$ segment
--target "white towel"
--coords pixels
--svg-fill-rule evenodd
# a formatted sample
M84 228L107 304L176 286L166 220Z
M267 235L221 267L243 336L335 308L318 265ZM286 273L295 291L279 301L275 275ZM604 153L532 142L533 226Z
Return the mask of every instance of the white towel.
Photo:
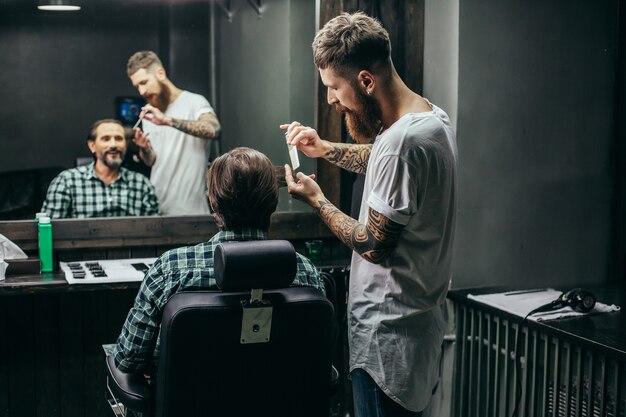
M513 291L500 293L476 295L469 294L468 299L474 300L510 313L523 318L532 310L557 299L563 293L551 288L529 290ZM594 307L589 313L582 313L575 311L570 307L565 307L558 310L537 313L528 317L529 320L540 321L544 321L570 317L574 317L583 315L615 312L620 310L620 306L603 304L597 301Z

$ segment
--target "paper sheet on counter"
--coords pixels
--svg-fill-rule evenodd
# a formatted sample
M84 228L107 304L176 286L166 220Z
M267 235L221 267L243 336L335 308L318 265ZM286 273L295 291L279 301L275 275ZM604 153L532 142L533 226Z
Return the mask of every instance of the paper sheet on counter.
M0 234L0 280L4 280L6 271L9 266L9 264L5 262L5 260L16 259L26 259L27 255L13 242L9 239L4 236L5 235Z

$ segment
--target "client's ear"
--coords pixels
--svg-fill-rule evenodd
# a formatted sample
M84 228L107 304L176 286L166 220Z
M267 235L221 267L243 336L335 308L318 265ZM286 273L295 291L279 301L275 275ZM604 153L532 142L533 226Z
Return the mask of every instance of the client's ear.
M219 229L223 231L224 225L224 223L222 218L218 212L215 205L213 201L209 195L208 201L209 199L209 206L212 214Z
M215 215L215 214L217 211L216 206L213 199L210 194L209 192L207 196L209 206L211 213Z
M220 230L224 230L225 228L224 223L222 218L218 213L214 212L211 214L213 214L215 221L217 225Z

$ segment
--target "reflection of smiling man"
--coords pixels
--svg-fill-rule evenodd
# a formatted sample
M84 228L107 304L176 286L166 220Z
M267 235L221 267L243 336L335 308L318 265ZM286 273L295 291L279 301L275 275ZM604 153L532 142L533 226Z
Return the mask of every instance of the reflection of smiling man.
M66 170L60 173L50 184L42 210L54 218L77 218L154 215L159 214L158 205L153 187L145 176L121 167L127 145L122 124L117 120L106 119L95 122L91 127L87 141L88 146L94 157L94 162L88 165Z
M209 151L209 139L215 138L219 131L220 124L210 104L203 96L179 89L169 80L160 60L153 51L141 51L132 55L127 64L127 73L133 85L149 104L143 108L140 116L143 120L143 131L136 128L134 141L141 149L139 156L151 168L151 179L160 202L162 212L167 215L208 214L208 205L205 197L206 193L205 173L207 167Z

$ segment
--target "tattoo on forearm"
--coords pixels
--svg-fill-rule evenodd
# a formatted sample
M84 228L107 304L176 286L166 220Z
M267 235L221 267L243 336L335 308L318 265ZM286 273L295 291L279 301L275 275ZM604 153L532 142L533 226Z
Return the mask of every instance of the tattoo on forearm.
M207 122L175 119L172 119L172 127L196 137L205 138L210 138L214 137L214 130L211 124Z
M156 154L151 146L149 146L145 148L141 148L139 154L140 157L147 166L153 166L156 160Z
M220 127L219 123L215 117L211 115L208 117L201 116L198 120L184 120L172 118L172 127L196 137L209 139L215 137Z
M401 225L390 220L375 210L369 209L368 218L368 230L373 237L382 244L386 246L395 246L399 238L402 227Z
M368 162L372 147L372 145L351 144L341 143L332 143L333 148L324 155L324 158L330 162L342 168L356 173L363 174L366 172Z
M369 211L369 215L367 226L361 223L345 214L327 200L319 201L320 205L319 214L322 219L336 236L344 243L368 261L377 264L382 262L391 252L396 246L400 236L402 229L401 225L390 220L381 214L371 209Z

